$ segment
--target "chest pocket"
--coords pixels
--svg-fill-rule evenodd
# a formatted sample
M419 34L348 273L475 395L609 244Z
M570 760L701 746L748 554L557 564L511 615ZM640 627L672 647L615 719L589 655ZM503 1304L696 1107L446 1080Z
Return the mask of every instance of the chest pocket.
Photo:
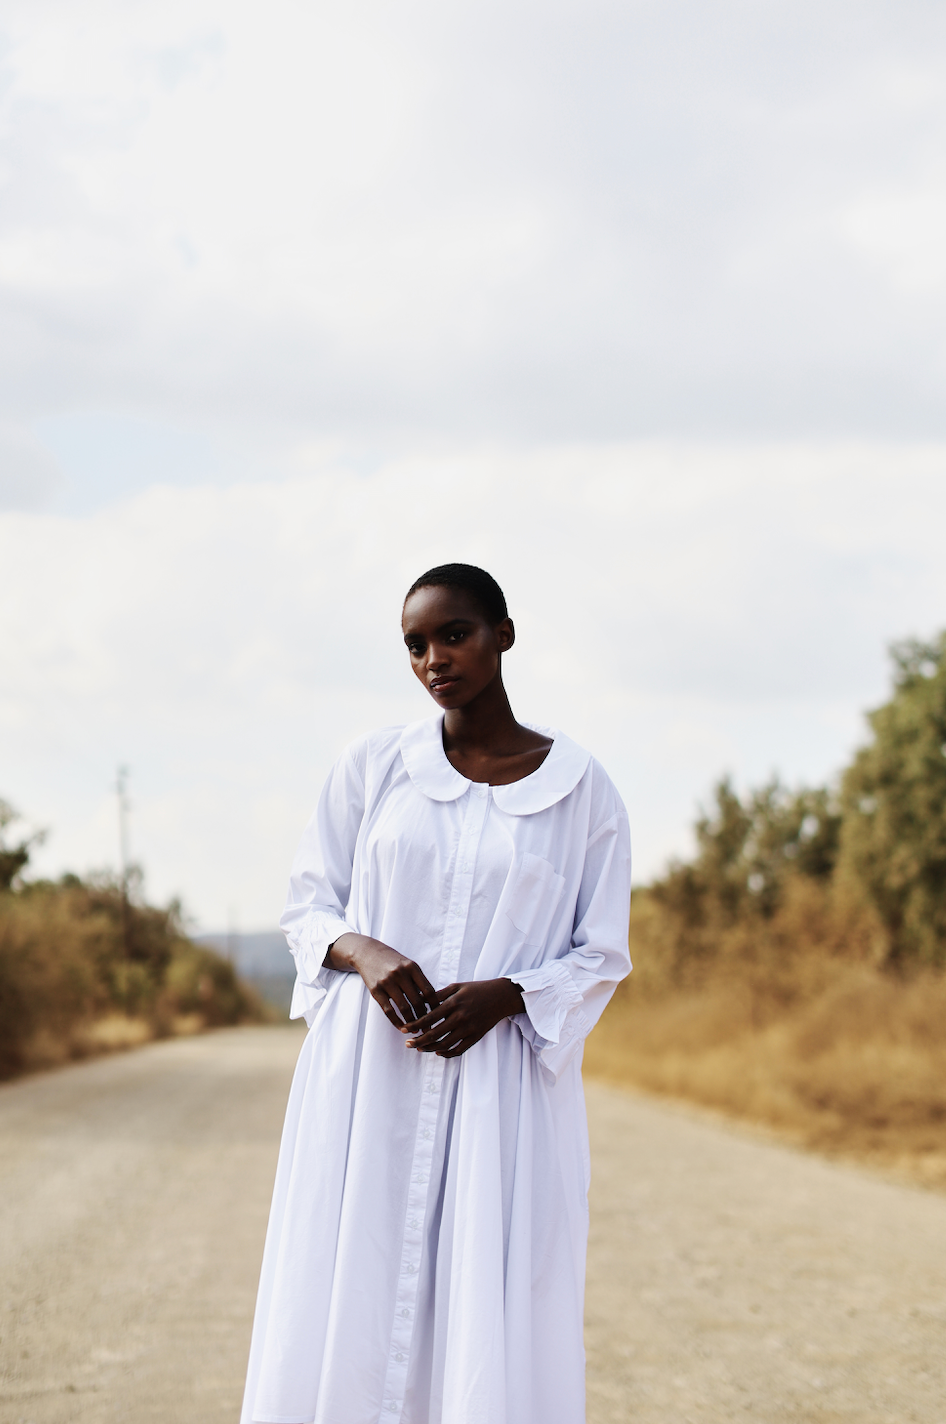
M530 945L542 945L546 940L565 885L565 878L558 874L549 862L529 852L523 854L515 881L505 909L506 915Z

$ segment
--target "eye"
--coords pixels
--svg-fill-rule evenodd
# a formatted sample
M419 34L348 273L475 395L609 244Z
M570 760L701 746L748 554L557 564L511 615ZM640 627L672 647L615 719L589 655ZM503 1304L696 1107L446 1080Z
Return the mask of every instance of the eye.
M423 645L416 642L410 642L406 644L409 654L413 657L423 654Z
M465 636L465 631L455 631L448 634L445 641L449 643L461 641Z

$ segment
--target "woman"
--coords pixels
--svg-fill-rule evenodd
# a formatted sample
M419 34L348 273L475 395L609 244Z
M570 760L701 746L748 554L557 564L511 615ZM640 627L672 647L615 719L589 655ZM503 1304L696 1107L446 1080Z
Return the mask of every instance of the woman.
M584 1419L583 1297L589 1161L580 1071L582 1042L630 965L627 948L630 859L626 812L609 778L588 754L562 734L516 723L503 685L501 664L516 635L500 588L484 570L454 563L424 573L407 594L401 622L411 664L440 710L429 720L376 732L352 744L334 766L295 860L283 925L298 968L291 1013L310 1024L292 1086L266 1243L242 1421L248 1424L578 1424Z

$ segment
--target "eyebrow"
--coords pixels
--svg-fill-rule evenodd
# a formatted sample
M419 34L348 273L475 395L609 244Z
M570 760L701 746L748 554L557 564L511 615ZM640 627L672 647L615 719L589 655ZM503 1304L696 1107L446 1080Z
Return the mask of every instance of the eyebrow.
M450 629L459 626L473 626L475 620L459 617L447 621L436 629L435 633L440 634L444 633ZM404 640L406 641L411 638L415 638L423 636L416 631L407 630L404 634Z

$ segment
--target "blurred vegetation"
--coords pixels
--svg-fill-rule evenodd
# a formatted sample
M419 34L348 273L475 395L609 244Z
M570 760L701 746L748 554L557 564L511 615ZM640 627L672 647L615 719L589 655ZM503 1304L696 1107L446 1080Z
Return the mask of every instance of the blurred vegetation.
M886 931L886 958L902 963L946 964L946 631L933 645L912 641L894 646L895 690L890 702L868 715L874 738L857 755L843 777L841 790L843 821L842 863L876 911Z
M907 642L893 647L894 683L889 701L868 715L870 738L832 788L788 789L775 780L743 797L724 779L695 826L696 854L632 896L630 942L636 971L617 993L586 1049L588 1070L768 1122L806 1142L902 1163L926 1180L946 1186L946 633L933 643Z
M230 962L187 938L176 902L163 910L144 903L139 875L132 875L125 895L119 883L105 875L84 880L68 873L56 882L23 879L36 836L9 845L6 832L17 818L7 803L0 801L0 1077L174 1034L195 1032L205 1028L260 1020L266 1015L257 996L238 979Z

